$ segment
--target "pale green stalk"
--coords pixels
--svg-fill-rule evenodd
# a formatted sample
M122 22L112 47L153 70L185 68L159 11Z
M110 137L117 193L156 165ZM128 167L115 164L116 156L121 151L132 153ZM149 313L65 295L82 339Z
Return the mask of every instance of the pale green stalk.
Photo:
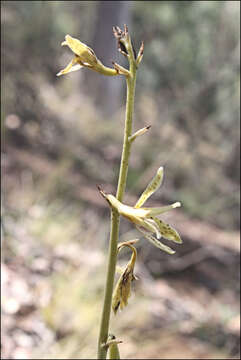
M119 345L115 344L111 346L110 345L109 352L109 359L112 360L116 360L120 359L120 355L119 351L118 346Z
M109 332L109 327L111 308L112 297L115 273L117 257L117 246L119 234L119 215L116 210L112 209L111 218L111 224L109 248L108 259L108 265L103 307L98 344L98 359L106 359L108 348L101 345L106 344ZM127 85L126 110L125 125L123 147L120 168L117 192L116 197L121 202L125 191L131 145L132 142L128 140L132 132L132 119L134 104L136 73L136 65L132 49L129 42L129 46L126 46L129 56L129 61L130 65L129 69L130 75L126 77Z

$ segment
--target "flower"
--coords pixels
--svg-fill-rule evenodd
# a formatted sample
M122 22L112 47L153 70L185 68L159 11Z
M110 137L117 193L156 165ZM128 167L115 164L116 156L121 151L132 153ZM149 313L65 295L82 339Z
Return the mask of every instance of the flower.
M112 302L112 308L115 314L120 307L121 311L128 303L128 300L131 294L131 283L132 281L137 279L135 275L134 274L134 268L136 260L137 254L136 248L130 245L134 243L138 240L134 240L132 241L126 242L119 244L118 249L119 250L124 247L129 247L132 251L132 255L130 260L126 267L122 272L120 277L116 285L113 293Z
M157 216L170 210L181 206L181 202L176 202L168 206L151 208L145 207L141 207L145 202L161 185L163 177L163 167L159 167L156 174L138 200L134 207L129 206L122 203L114 196L110 194L105 194L101 189L100 192L105 198L113 209L117 210L119 214L123 216L133 223L134 223L136 227L144 236L148 240L156 246L162 250L170 254L174 254L176 252L174 250L160 242L161 237L176 243L183 243L177 231L168 224L161 220L157 218Z
M69 35L65 35L65 40L60 44L63 46L67 46L74 52L74 57L71 62L67 66L56 75L59 76L75 71L76 71L83 67L86 67L103 74L112 76L118 74L118 71L116 69L112 69L104 66L101 62L96 56L93 50L85 44Z

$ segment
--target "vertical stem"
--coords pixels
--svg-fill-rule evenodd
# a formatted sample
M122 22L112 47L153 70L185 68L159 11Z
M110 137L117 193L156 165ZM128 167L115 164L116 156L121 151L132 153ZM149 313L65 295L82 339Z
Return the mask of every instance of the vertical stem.
M101 346L106 343L109 333L109 325L111 308L112 296L114 280L116 263L117 255L117 244L119 232L119 215L116 210L112 210L111 215L111 226L109 246L108 261L107 276L106 280L104 300L100 329L98 344L98 359L106 359L107 349Z
M113 208L111 215L111 224L109 248L108 259L108 265L103 307L98 344L98 359L106 359L107 352L107 348L101 346L107 342L109 331L109 327L111 308L112 297L117 256L117 246L119 234L119 214ZM124 138L119 177L116 197L120 202L122 199L125 191L128 168L128 165L130 153L131 143L128 139L132 131L132 119L134 104L136 73L136 66L132 51L131 50L129 59L130 65L130 76L126 77L127 85L126 110L125 123Z
M131 147L131 142L127 139L131 136L132 130L132 119L134 104L135 91L136 73L136 68L134 62L130 62L130 72L131 76L127 78L127 88L126 111L125 127L124 134L124 140L122 154L120 169L118 184L117 192L116 196L119 201L122 201L123 196L125 191L126 183L128 168L129 159Z

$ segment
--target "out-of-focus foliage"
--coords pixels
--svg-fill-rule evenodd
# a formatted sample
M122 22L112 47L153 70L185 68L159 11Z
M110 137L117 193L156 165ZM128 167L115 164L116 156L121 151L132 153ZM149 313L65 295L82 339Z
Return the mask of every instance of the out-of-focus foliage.
M113 329L125 343L120 348L121 356L132 358L178 358L182 353L185 358L238 358L239 316L237 272L238 256L239 200L239 1L132 1L129 6L128 24L137 50L142 39L145 43L144 58L138 70L134 122L134 131L151 124L149 132L135 141L131 157L125 201L133 205L160 165L165 166L165 178L162 188L146 206L158 206L181 200L183 207L166 218L177 229L184 241L172 258L156 252L141 239L138 243L137 275L140 279L128 306ZM93 95L87 85L88 69L59 78L55 76L72 57L72 53L60 45L67 33L91 46L100 60L110 41L97 47L95 43L97 27L111 24L107 11L102 20L97 17L104 2L84 1L2 1L2 122L4 185L3 201L4 267L4 352L13 358L33 358L33 353L42 358L94 358L106 266L106 259L109 213L96 188L96 184L101 184L106 192L115 192L121 151L124 109L116 109L112 116L104 117L102 109L93 104ZM120 242L134 238L138 235L130 224L122 220ZM106 101L112 102L117 95L124 102L124 79L120 77L123 91L109 91ZM102 89L106 88L105 78L92 73L93 89L102 81ZM110 60L119 62L121 55L116 51ZM121 23L112 25L122 26L127 21L125 17Z
M239 218L237 188L239 181L239 53L239 4L235 2L195 1L183 2L138 2L132 4L134 41L137 47L143 38L145 42L145 55L138 74L136 116L136 127L151 123L154 129L149 137L150 141L139 147L142 160L130 174L130 185L139 191L137 181L143 171L148 170L149 164L158 165L167 165L173 179L168 197L179 198L184 202L184 210L197 217L207 220L224 228L235 228L239 226ZM72 81L56 79L55 75L69 56L59 45L67 32L92 45L91 40L94 35L94 19L98 3L90 2L11 2L4 3L2 19L3 23L3 87L8 90L3 92L3 120L10 114L15 114L20 120L20 124L16 132L5 128L6 141L12 140L20 146L27 143L29 147L47 151L50 155L59 156L62 152L66 153L66 147L75 153L72 134L66 132L66 125L59 121L58 112L47 109L42 97L48 96L42 85L48 83L50 93L57 92L64 102L69 98L78 97L78 92L91 98L84 86L83 79L80 85L75 81L74 89ZM65 141L65 148L59 146L64 137ZM152 162L154 153L157 157L156 163ZM51 97L52 105L58 106ZM76 123L80 121L74 113ZM118 158L114 165L118 168ZM81 132L75 141L80 140ZM119 57L113 53L113 58Z
M185 87L196 82L204 82L209 72L214 72L213 77L223 64L228 65L230 71L236 71L238 64L237 47L239 39L238 26L238 5L233 2L196 1L171 1L155 2L137 2L136 12L134 12L135 30L137 30L137 38L144 38L148 47L145 56L145 66L140 75L143 85L156 90L167 87L171 83L175 82L176 86ZM146 27L142 31L143 15L145 16L145 23ZM220 29L224 31L225 37L220 39ZM227 11L232 18L233 22L225 15Z
M10 114L15 114L22 120L13 141L18 141L19 147L27 143L32 147L46 145L46 150L54 148L52 133L64 135L57 119L46 110L40 95L40 87L46 79L53 86L56 81L56 73L62 61L60 57L63 53L60 45L67 33L77 33L81 32L82 36L88 40L91 34L90 19L94 5L90 2L83 3L70 1L61 3L54 1L5 1L2 10L2 37L3 59L2 63L3 79L2 86L4 90L2 98L4 105L3 119ZM12 134L6 130L6 142Z
M134 31L139 42L144 38L146 47L142 67L139 76L139 80L142 96L147 92L151 93L151 100L140 106L139 116L144 120L152 122L151 109L149 113L147 107L154 107L157 121L160 128L156 138L154 133L152 140L157 142L156 149L160 148L159 139L163 133L161 140L162 164L166 162L165 156L171 153L173 158L168 165L170 170L175 174L175 189L182 188L177 197L181 197L187 210L192 214L216 223L222 227L231 227L239 225L239 218L237 189L235 184L239 184L239 70L239 6L238 2L192 1L163 1L161 2L138 2L134 14ZM231 214L232 219L227 220L227 213ZM165 129L171 136L165 135ZM144 29L140 24L145 23Z

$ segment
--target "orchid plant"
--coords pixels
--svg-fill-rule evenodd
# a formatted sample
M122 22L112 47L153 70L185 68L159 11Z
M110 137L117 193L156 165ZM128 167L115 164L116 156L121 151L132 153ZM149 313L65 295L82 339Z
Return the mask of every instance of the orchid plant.
M91 69L103 75L112 76L125 76L127 87L125 124L123 144L118 183L116 195L106 194L99 186L98 188L101 194L108 203L111 210L111 223L106 284L105 289L104 299L98 343L98 359L106 359L109 352L109 359L120 359L118 344L122 342L109 332L111 308L115 314L126 306L131 293L131 282L137 278L134 274L134 268L137 256L137 251L134 245L138 239L128 241L118 244L119 232L119 224L120 216L124 217L134 224L140 233L149 241L160 249L169 254L175 253L175 251L160 241L161 237L179 244L183 243L177 231L168 224L156 217L170 210L181 206L180 202L176 202L168 206L151 208L142 206L153 193L158 190L162 183L163 177L163 167L160 167L134 206L125 205L122 201L125 192L129 159L133 142L138 137L144 134L149 130L150 126L146 126L132 134L132 120L134 104L136 73L143 56L144 46L143 41L137 56L134 48L126 24L123 31L118 27L113 27L114 36L117 40L119 50L127 59L129 63L129 70L113 62L113 68L104 66L90 47L69 35L65 35L65 40L61 45L69 47L74 54L74 57L68 65L56 75L61 76L80 69L84 67ZM116 269L118 251L127 246L132 252L131 259L123 270L121 270L121 275L114 288L114 280Z

